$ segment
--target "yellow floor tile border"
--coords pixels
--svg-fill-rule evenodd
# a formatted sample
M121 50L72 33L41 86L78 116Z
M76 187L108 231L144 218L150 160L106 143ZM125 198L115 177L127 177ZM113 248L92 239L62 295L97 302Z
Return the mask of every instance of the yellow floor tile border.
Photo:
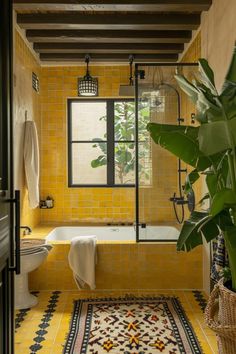
M63 348L69 329L73 307L74 300L84 298L111 297L118 297L127 295L127 292L108 291L104 292L83 292L65 291L61 292L55 291L41 291L35 293L39 300L38 305L31 309L16 311L16 315L15 346L16 354L62 354ZM204 354L218 354L217 347L216 337L212 331L208 328L204 322L204 316L203 312L206 302L206 297L199 291L164 290L162 291L131 292L135 296L174 296L178 297L193 328L198 338Z

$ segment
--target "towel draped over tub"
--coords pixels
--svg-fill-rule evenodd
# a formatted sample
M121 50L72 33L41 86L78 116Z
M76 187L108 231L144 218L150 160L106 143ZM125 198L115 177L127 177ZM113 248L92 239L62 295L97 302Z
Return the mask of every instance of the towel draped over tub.
M96 288L95 281L95 276L96 254L96 243L97 239L96 236L77 236L79 237L74 237L71 241L70 251L69 252L68 259L71 270L72 269L75 281L79 289L85 288L86 283L92 290Z
M36 125L34 121L26 121L25 124L24 148L24 162L26 178L28 192L29 204L30 208L34 209L39 206L39 150L38 137Z

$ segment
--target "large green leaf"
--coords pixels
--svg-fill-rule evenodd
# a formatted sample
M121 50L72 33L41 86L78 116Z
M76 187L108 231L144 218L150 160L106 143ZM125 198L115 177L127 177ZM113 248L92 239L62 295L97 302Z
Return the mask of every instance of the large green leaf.
M220 184L222 185L220 186L229 187L231 186L231 183L229 173L228 156L228 152L220 154L222 155L222 156L219 162L216 166L216 170L218 186Z
M207 92L200 90L198 94L198 102L202 103L202 109L207 110L211 108L212 109L220 114L220 109L216 103L217 102L212 101ZM204 107L205 105L205 109Z
M227 251L229 259L230 271L232 279L232 288L236 293L236 226L234 225L232 226L227 228L225 232L224 230L224 238Z
M176 74L175 77L180 87L191 99L194 103L196 103L198 99L198 94L199 92L197 88L191 83L182 75L178 74Z
M233 191L233 190L228 188L224 188L215 194L212 200L212 203L210 213L213 217L214 216L221 212L224 208L232 206L234 204L236 204L236 195Z
M236 47L235 45L233 55L231 61L226 77L226 81L228 81L235 82L236 84Z
M229 210L225 209L218 214L213 218L215 219L217 224L220 229L220 230L225 231L228 229L226 228L233 226L233 224L231 216Z
M236 250L236 226L232 225L232 226L227 227L225 231L224 232L225 239L227 239L227 243L229 247L235 250Z
M181 126L170 125L164 124L150 123L147 125L147 129L150 133L153 140L158 144L167 150L172 153L186 163L196 168L200 171L204 171L208 167L212 166L212 161L199 150L199 146L197 138L199 129L199 127Z
M222 111L219 104L216 100L216 96L212 92L207 86L195 79L194 82L199 91L198 96L198 100L196 104L197 112L197 116L203 116L204 120L200 119L200 122L204 123L206 117L208 122L219 120L223 120L224 119L222 113Z
M182 250L189 251L199 245L203 243L202 235L207 241L208 242L213 239L219 234L219 230L216 223L214 219L211 219L207 213L200 212L194 211L188 220L184 222L177 244L177 250Z
M195 169L189 173L186 178L184 189L184 193L187 194L190 192L191 192L193 184L200 178L200 176L197 170Z
M233 148L228 131L231 134L233 141L234 146L236 146L236 118L228 121L220 121L214 122L200 126L199 131L198 140L199 138L199 147L202 152L207 156L208 156Z
M226 83L222 93L219 97L219 99L222 105L226 115L228 120L230 120L236 117L236 82L229 82L228 80L226 87Z
M202 58L201 57L198 61L199 65L199 70L201 74L202 78L202 79L205 84L213 93L217 93L215 86L214 76L214 72L213 71L210 67L206 59Z
M213 198L217 191L218 177L216 174L210 173L212 174L207 174L206 178L206 182L208 189L210 197Z
M217 219L215 218L211 218L213 219L210 219L206 222L202 223L199 230L204 237L207 242L209 242L216 238L219 235L220 231L217 224Z
M207 193L199 200L198 205L202 206L205 201L210 199L210 197L209 193Z

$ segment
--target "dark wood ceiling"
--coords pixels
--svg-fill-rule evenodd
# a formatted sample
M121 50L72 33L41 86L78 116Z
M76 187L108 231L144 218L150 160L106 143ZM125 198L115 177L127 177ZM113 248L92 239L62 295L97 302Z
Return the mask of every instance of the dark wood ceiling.
M105 61L116 62L128 62L128 56L133 54L136 62L148 61L165 62L174 62L178 60L178 55L184 50L184 44L190 41L192 34L192 30L199 28L201 12L208 10L211 5L212 0L123 0L118 2L111 0L14 0L14 8L17 13L17 23L25 31L27 39L33 43L34 50L38 53L42 61L59 62L70 61L74 62L83 61L86 54L90 55L92 61L101 62Z

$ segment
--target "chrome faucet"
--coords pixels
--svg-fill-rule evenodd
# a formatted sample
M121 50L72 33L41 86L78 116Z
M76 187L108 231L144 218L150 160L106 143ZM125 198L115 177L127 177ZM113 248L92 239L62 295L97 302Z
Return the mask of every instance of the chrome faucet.
M30 235L32 233L32 229L28 226L20 226L21 229L24 229L23 234L24 235Z

